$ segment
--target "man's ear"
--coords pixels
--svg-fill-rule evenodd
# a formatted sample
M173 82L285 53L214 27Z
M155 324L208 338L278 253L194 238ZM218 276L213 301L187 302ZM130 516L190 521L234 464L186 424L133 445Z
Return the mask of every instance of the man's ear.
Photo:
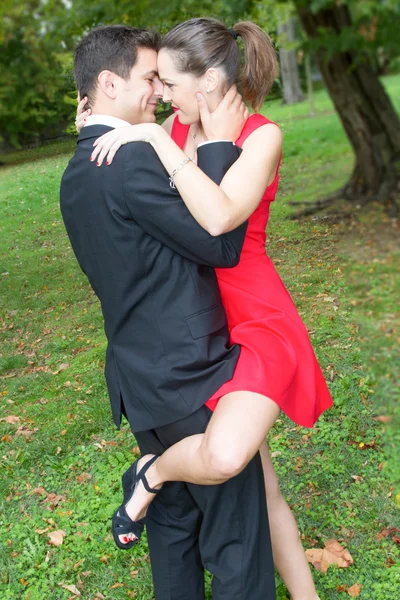
M107 70L103 70L98 76L98 82L99 86L103 93L111 99L115 99L117 90L116 85L116 81L117 75L111 71Z

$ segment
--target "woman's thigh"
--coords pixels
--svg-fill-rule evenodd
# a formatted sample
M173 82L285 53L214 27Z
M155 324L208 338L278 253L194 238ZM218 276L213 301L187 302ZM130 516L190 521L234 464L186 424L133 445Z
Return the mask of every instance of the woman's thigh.
M211 453L234 454L239 462L245 464L256 454L279 415L280 408L274 401L267 397L257 393L245 391L238 391L225 395L220 399L207 427L205 434L204 444Z

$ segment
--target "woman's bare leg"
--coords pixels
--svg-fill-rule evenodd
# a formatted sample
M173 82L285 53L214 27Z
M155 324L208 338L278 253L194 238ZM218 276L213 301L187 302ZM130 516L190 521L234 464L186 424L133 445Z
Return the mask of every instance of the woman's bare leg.
M279 407L270 399L257 393L247 392L234 392L221 398L211 418L205 433L187 437L166 450L149 469L146 474L149 486L155 489L167 481L180 481L202 485L215 485L226 481L241 472L258 451L268 432L273 425L279 413ZM154 499L154 495L148 493L140 481L131 499L125 507L131 519L138 520L144 516L150 503ZM143 457L142 464L145 464L150 457Z
M274 563L293 600L319 600L314 584L309 566L300 538L295 518L280 491L278 479L271 460L267 444L264 442L260 448L261 459L264 473L269 520Z

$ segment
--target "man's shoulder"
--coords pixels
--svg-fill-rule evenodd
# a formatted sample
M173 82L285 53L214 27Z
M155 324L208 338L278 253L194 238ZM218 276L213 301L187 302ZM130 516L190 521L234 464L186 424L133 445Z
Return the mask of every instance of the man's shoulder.
M164 168L156 152L150 143L140 141L124 144L118 151L114 159L118 157L123 170L129 180L137 175L139 173L137 172L155 174L153 175L164 173Z
M134 142L128 143L121 147L119 151L122 156L138 157L142 157L146 159L152 159L150 160L159 159L154 149L150 143L142 141L136 141Z

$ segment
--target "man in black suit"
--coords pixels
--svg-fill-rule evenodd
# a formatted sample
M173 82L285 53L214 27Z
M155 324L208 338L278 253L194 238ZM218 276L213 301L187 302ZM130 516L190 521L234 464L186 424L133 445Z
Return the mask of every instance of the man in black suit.
M211 415L204 402L232 375L241 349L230 345L225 312L221 303L214 267L232 267L238 263L247 225L220 237L212 237L192 218L176 190L170 187L168 174L150 145L142 142L125 145L117 154L111 167L104 165L99 168L89 160L95 139L114 127L144 122L153 122L157 99L163 92L157 76L158 34L122 26L108 26L92 31L78 46L75 59L75 74L81 97L87 96L93 113L80 134L76 151L63 176L61 187L61 210L73 250L101 303L108 343L105 370L114 421L119 429L122 413L126 416L143 454L159 454L184 437L204 432ZM146 521L156 600L204 600L204 568L213 574L213 596L215 600L266 600L275 598L273 570L261 459L257 455L241 474L221 485L203 486L173 482L166 483L149 508ZM219 183L240 152L232 143L219 142L198 148L198 166Z

